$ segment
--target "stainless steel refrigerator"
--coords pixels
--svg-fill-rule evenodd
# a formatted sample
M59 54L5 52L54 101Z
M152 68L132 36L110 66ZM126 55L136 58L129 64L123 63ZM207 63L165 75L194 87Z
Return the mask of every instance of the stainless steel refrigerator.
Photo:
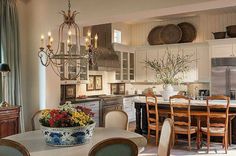
M231 57L229 58L212 58L211 65L212 65L211 76L211 94L214 95L224 95L229 96L232 98L230 99L235 99L236 87L236 59L235 57Z

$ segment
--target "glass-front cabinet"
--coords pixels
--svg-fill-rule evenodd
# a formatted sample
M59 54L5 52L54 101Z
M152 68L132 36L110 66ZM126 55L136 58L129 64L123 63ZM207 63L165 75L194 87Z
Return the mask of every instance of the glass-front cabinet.
M120 68L116 70L116 81L121 82L127 82L134 81L135 79L135 58L134 49L132 47L125 45L117 43L113 43L113 47L117 54L119 58L120 64Z

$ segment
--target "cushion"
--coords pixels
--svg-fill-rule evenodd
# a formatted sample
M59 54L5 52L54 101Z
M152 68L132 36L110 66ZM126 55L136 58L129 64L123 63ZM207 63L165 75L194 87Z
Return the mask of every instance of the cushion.
M130 148L131 147L125 144L112 144L114 145L110 145L103 148L99 150L96 154L96 156L131 156L132 154L132 149Z
M225 128L211 127L210 128L210 133L219 133L224 134ZM207 133L207 127L201 127L201 130L206 133Z
M187 133L188 129L188 126L174 126L174 131L177 132ZM191 126L190 129L190 133L196 133L197 131L197 127L195 126Z

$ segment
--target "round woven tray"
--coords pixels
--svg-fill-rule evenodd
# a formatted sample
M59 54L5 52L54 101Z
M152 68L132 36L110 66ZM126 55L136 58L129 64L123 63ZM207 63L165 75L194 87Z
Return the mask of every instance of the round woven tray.
M195 27L190 23L186 22L185 22L178 24L178 25L182 31L182 37L180 41L180 43L184 43L191 42L196 39L197 32Z
M162 40L160 38L160 33L163 28L163 26L157 26L153 28L150 32L148 36L148 41L150 45L159 45L163 44Z
M182 35L182 32L180 28L176 25L172 24L169 24L165 26L162 30L160 34L160 37L162 41L166 44L178 43L181 39Z

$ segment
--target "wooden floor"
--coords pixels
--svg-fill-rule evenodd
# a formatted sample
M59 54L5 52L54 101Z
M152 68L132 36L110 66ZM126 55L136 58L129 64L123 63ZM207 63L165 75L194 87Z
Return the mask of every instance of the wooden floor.
M193 149L190 151L187 150L187 143L181 143L181 142L174 146L174 147L171 151L171 156L188 156L192 155L197 156L225 156L223 155L232 156L236 156L236 145L234 145L230 146L228 150L228 154L225 154L225 152L221 144L213 143L211 145L210 151L208 155L206 152L206 147L201 148L203 149L198 150L196 149L196 145L194 144L192 145ZM150 142L151 143L148 143L145 149L139 156L157 156L157 152L158 148L155 144L155 138L152 138ZM135 122L133 122L129 124L129 131L133 131L134 133L135 127Z

